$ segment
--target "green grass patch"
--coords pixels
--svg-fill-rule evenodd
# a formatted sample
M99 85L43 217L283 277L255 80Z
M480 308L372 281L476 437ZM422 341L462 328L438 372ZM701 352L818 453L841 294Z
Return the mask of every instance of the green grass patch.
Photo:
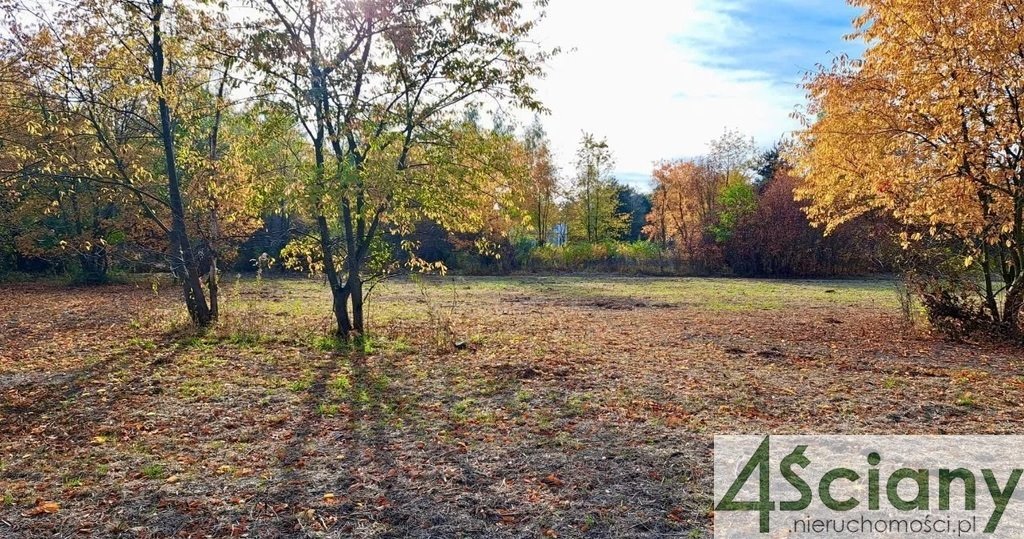
M213 380L189 379L179 385L178 390L181 396L188 399L218 399L224 396L224 386L222 382Z
M156 463L152 463L142 467L142 475L148 479L154 480L163 479L166 475L166 469L162 464Z

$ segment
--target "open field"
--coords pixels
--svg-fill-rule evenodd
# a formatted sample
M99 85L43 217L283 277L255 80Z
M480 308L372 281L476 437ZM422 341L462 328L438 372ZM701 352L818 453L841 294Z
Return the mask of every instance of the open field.
M317 280L226 283L226 319L206 335L194 335L184 326L176 289L165 283L71 289L35 283L0 287L0 536L5 537L694 537L710 537L712 435L719 433L1024 433L1024 359L1018 351L987 345L959 345L903 328L894 291L886 281L782 281L592 277L435 278L423 284L400 280L377 287L370 302L373 337L356 351L330 340L329 292Z

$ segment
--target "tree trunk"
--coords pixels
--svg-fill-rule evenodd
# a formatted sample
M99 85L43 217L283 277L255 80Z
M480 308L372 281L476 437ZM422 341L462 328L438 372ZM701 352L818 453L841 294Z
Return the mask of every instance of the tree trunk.
M217 320L219 316L219 279L216 254L211 254L210 272L208 278L209 299L210 311L210 316L213 320Z
M101 284L107 282L109 265L109 260L106 249L103 245L93 245L91 250L79 253L79 259L82 269L82 278L85 283L92 284Z
M333 253L331 236L326 217L322 215L317 217L320 247L324 257L324 272L332 293L332 308L337 322L336 333L338 337L346 340L350 337L353 327L348 311L348 302L350 291L347 284L342 286L339 274L333 260Z
M184 298L191 320L200 327L209 326L212 321L211 315L200 280L197 260L188 236L184 215L184 205L182 200L176 162L173 128L168 104L161 91L158 101L160 120L160 135L163 143L165 165L167 170L169 203L172 219L170 232L172 264L177 268L176 274L181 277ZM153 64L153 80L162 91L163 87L164 61L164 53L162 42L161 20L164 6L163 0L153 0L151 57Z
M359 270L359 260L350 265L349 273L346 285L351 296L352 312L352 321L353 331L358 335L362 335L365 330L363 304L363 297L362 282Z
M219 203L215 195L215 191L211 188L209 192L210 212L210 266L207 281L210 298L210 315L215 321L219 316L219 289L218 254L220 247ZM229 64L225 64L223 75L219 83L216 95L214 119L209 141L210 145L210 156L212 172L215 179L218 174L218 138L220 125L222 117L221 106L224 96Z
M335 315L337 328L336 333L340 339L347 341L350 337L353 330L352 323L348 313L348 301L350 293L347 286L336 286L332 285L333 311Z
M1021 312L1024 307L1024 281L1018 278L1017 282L1010 286L1007 290L1004 302L1003 317L1003 323L1010 335L1015 336L1022 336L1021 317Z

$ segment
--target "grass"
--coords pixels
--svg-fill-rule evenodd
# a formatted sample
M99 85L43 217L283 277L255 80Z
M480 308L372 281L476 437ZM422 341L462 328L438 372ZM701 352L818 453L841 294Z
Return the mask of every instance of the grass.
M333 417L338 415L341 410L340 406L336 404L326 403L321 403L317 405L317 411L321 416L328 417Z
M156 463L151 463L142 468L141 472L144 477L151 480L157 480L165 478L166 472L165 468L162 464Z
M974 395L970 392L965 392L956 397L955 403L957 406L968 407L974 407L978 405Z
M201 379L193 379L182 382L178 388L179 393L186 399L217 399L223 397L225 394L224 384L219 380Z
M0 424L0 519L14 523L22 537L54 536L73 529L117 530L127 522L144 524L154 535L302 537L441 536L515 537L552 531L560 537L710 537L710 447L714 433L1019 433L1024 423L1024 365L1017 350L972 347L899 330L897 297L887 281L797 281L549 276L439 277L385 283L376 288L368 306L371 335L354 346L333 337L329 293L320 281L301 279L232 282L223 322L205 333L185 330L174 287L32 288L33 303L17 285L0 292L0 310L15 313L0 340L0 408L6 420ZM447 310L453 289L458 293L450 321L459 349L438 347L424 294ZM37 498L59 502L61 519L22 517ZM557 489L541 481L554 473L565 483ZM92 316L102 317L102 333L89 324ZM338 495L328 503L321 494L327 487Z

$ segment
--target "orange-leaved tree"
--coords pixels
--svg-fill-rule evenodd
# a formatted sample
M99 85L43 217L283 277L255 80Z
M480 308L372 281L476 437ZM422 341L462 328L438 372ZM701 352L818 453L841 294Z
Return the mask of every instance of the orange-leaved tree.
M809 97L805 128L799 135L798 172L806 181L798 193L810 201L809 217L831 229L862 214L877 210L890 215L908 228L902 240L906 246L920 245L922 239L946 241L951 256L962 256L960 266L975 270L974 276L958 279L959 289L942 291L936 295L964 316L972 314L1010 332L1019 333L1024 291L1024 111L1020 100L1024 99L1024 13L1020 2L909 0L851 0L865 11L855 20L855 37L867 44L862 61L842 58L808 78L806 86Z

